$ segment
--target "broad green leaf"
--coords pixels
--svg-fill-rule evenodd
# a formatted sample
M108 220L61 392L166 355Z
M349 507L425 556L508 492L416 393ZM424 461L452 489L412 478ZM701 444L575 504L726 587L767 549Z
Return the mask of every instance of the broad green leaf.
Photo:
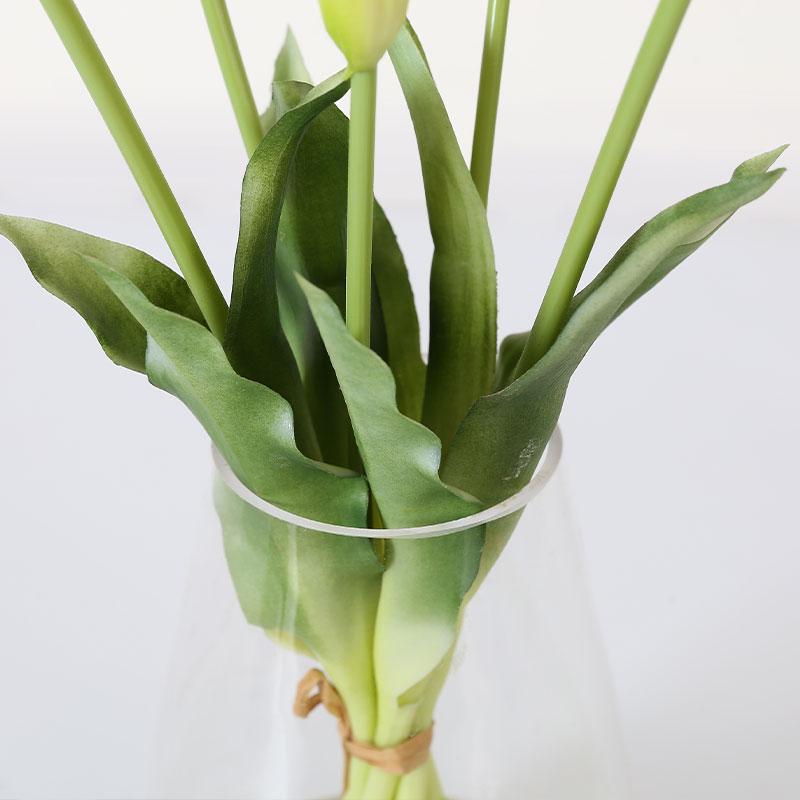
M454 645L462 603L479 570L485 529L481 526L455 534L427 539L395 539L387 542L387 570L383 578L375 631L374 656L379 713L376 741L386 744L404 740L411 732L415 711L411 702L400 712L401 697L431 674ZM479 510L480 506L444 485L438 476L442 446L433 432L397 411L392 373L376 353L358 342L348 331L337 307L324 291L299 278L342 388L371 490L384 521L390 528L425 525L466 516Z
M215 503L222 525L226 557L241 606L248 621L266 630L274 637L298 646L320 661L345 698L351 713L369 717L358 721L368 729L360 735L372 735L375 703L371 653L382 568L369 539L332 535L288 524L259 511L238 497L226 484L218 479L215 489Z
M166 266L139 250L61 226L33 219L0 215L0 233L15 245L27 263L35 279L48 291L74 308L86 321L110 359L117 364L139 372L145 372L146 332L108 287L76 252L81 252L111 264L137 286L152 303L203 324L204 320L184 279Z
M332 157L328 138L331 117L341 113L334 105L320 114L309 127L301 143L287 184L279 230L277 253L279 305L283 323L300 367L311 416L315 426L322 456L326 462L360 469L360 462L343 398L326 351L309 311L305 297L294 276L299 273L320 281L343 309L345 293L345 253L344 228L339 225L339 189L343 190L346 214L347 169L345 161L343 177L338 160ZM300 102L312 88L307 84L296 82L274 83L273 89L278 118ZM378 304L372 306L373 329L383 328ZM285 327L290 321L294 329Z
M330 463L352 463L354 446L346 411L336 379L304 298L297 304L297 283L283 280L280 273L295 270L324 288L343 310L345 293L348 120L334 105L312 122L301 142L287 186L278 237L278 293L282 323L299 364L323 456ZM372 348L386 359L396 376L399 409L410 416L420 419L426 369L420 354L419 327L408 275L394 234L381 208L376 203L373 248ZM291 31L275 66L272 107L262 119L268 129L285 111L300 102L310 89L311 80Z
M294 411L299 446L305 453L314 454L319 452L298 367L280 322L275 273L276 246L280 216L287 179L299 144L306 129L314 118L343 95L347 89L347 77L341 74L332 77L308 94L301 103L289 111L270 129L253 155L245 173L242 192L240 229L235 259L231 306L224 339L225 351L231 364L238 374L272 388L289 401Z
M317 241L324 238L314 214L305 213L305 230L291 221L299 216L291 211L298 201L294 187L294 175L308 160L307 153L318 149L313 146L314 132L320 120L315 120L306 132L300 145L287 183L279 228L276 257L276 273L280 320L300 370L311 419L315 429L321 456L328 464L358 467L358 458L344 402L334 373L302 292L293 275L304 268L297 258L300 241ZM288 29L283 49L276 60L273 81L273 100L262 118L262 125L267 132L282 114L300 102L311 89L311 79L292 31ZM313 195L327 187L327 182L322 181ZM322 112L323 119L333 111L333 107ZM329 160L323 160L322 169L329 167ZM337 235L333 242L338 242L341 237Z
M417 137L434 251L430 283L430 326L429 359L422 421L440 437L446 453L459 423L473 402L491 389L496 357L496 278L492 245L485 210L471 177L419 42L409 25L399 34L389 51L409 108Z
M388 527L408 527L438 523L466 516L480 510L480 505L444 485L438 475L442 446L435 434L419 423L401 414L396 405L394 379L390 369L378 355L355 339L348 330L337 306L325 292L303 278L298 277L334 368L346 402L370 487L383 519Z
M299 147L287 189L279 233L278 256L318 286L327 290L343 311L346 273L346 234L349 120L339 109L333 106L324 111L309 127ZM401 411L417 419L421 416L425 376L425 366L420 354L419 327L413 296L403 257L388 219L377 202L374 210L372 275L377 301L373 303L372 348L385 357L395 376L398 402ZM279 118L283 107L292 107L310 89L309 85L294 82L274 85Z
M230 366L222 348L213 335L200 324L153 305L126 277L94 258L86 257L87 262L148 333L147 374L153 384L181 399L199 420L241 481L260 497L291 512L313 519L345 525L362 526L366 524L367 494L365 481L361 476L313 461L300 453L294 442L292 413L287 401L267 387L239 376Z
M728 183L697 194L669 208L644 225L617 253L601 274L575 298L563 330L546 355L522 376L500 392L479 399L470 410L460 427L442 474L444 480L463 489L488 504L494 504L511 495L528 482L556 425L570 378L592 344L602 332L620 313L708 239L737 209L764 194L782 174L783 169L761 174L780 153L774 152L742 164Z

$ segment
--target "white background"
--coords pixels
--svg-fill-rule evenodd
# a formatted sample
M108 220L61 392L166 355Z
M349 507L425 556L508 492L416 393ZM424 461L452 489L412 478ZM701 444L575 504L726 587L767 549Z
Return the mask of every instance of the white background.
M790 173L604 335L573 381L563 418L574 507L587 545L590 576L620 702L636 797L645 800L798 798L800 739L800 550L796 509L800 441L798 347L800 158L791 148L781 160ZM107 361L80 318L36 285L13 247L0 240L1 503L0 572L0 797L140 797L145 795L156 719L196 531L214 523L208 495L210 468L204 434L180 404ZM569 0L561 3L513 3L491 207L499 276L501 333L528 328L654 2ZM691 7L619 187L586 274L593 274L636 227L668 204L725 179L739 160L800 137L799 14L791 0L706 0ZM137 246L171 263L154 223L37 2L1 0L0 16L0 212L44 218ZM159 159L222 285L229 285L244 157L197 1L79 2ZM420 308L424 310L429 250L413 134L388 63L381 75L377 189L405 249ZM469 146L485 7L476 0L411 1L411 11L464 149ZM257 96L267 102L272 61L290 21L318 79L341 67L340 57L325 37L313 0L231 0L230 7Z

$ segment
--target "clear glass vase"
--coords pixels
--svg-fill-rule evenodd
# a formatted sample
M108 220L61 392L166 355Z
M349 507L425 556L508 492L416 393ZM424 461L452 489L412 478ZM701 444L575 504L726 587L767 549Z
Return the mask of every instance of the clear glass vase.
M473 517L427 528L380 531L389 541L459 535L486 525L485 563L494 562L462 611L457 643L437 670L438 676L424 698L413 698L435 722L429 760L401 778L352 759L349 790L342 792L344 757L335 719L321 710L303 720L292 713L296 686L309 669L321 666L306 655L279 644L245 619L239 599L247 605L248 586L234 586L225 561L231 558L230 529L246 516L265 537L278 525L293 544L283 553L298 582L305 579L296 547L312 537L365 537L364 529L347 529L298 518L260 500L243 487L216 453L217 502L234 503L221 512L226 533L226 547L218 536L199 543L194 559L181 626L161 716L153 788L154 799L326 800L341 796L354 800L624 800L630 794L612 687L588 589L581 544L575 536L560 472L561 438L557 430L531 483L514 497ZM294 598L282 598L286 619L308 612ZM417 732L413 725L402 726L403 707L392 722L396 731ZM347 685L343 697L357 705L359 687ZM428 727L423 713L416 728ZM347 674L338 681L350 685Z

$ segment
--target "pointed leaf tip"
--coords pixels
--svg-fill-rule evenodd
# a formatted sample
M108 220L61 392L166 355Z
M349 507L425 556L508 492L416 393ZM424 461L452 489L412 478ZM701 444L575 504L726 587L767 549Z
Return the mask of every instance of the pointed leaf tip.
M732 177L737 178L748 177L759 174L765 173L785 151L789 147L789 143L749 159L738 166L734 171Z

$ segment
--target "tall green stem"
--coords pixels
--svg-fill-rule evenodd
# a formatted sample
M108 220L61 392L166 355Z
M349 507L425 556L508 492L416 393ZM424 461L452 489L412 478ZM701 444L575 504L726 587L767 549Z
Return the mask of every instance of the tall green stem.
M248 80L240 52L233 29L225 0L202 0L203 9L226 87L248 156L251 156L263 138L264 133L250 84Z
M561 330L568 307L573 297L648 103L689 4L690 0L661 0L636 59L597 159L553 275L514 375L519 377L541 358L552 345Z
M471 175L485 206L487 207L502 72L509 10L510 0L489 0L486 24L471 162Z
M353 73L351 81L351 115L349 141L348 172L346 305L346 320L348 329L356 339L366 346L370 345L370 308L373 219L373 200L377 69Z
M218 286L178 204L109 68L79 12L72 0L40 0L129 167L212 332L221 339L224 333L227 311L227 304Z

